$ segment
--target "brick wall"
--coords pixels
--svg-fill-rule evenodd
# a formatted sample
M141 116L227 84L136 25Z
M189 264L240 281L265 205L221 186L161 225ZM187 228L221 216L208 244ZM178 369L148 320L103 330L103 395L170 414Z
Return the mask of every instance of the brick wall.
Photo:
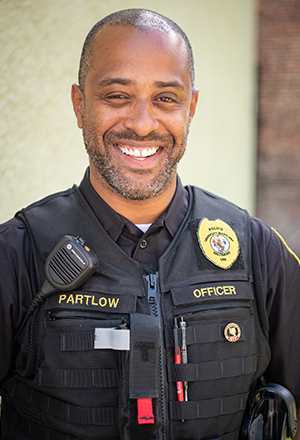
M258 88L259 92L258 101L258 158L257 203L256 215L278 230L284 237L291 248L300 256L300 0L258 0Z

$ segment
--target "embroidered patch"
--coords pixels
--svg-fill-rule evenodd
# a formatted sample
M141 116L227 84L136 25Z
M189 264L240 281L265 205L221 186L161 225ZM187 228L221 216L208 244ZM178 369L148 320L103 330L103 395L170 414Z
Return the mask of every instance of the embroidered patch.
M239 256L240 248L237 236L233 229L225 222L219 219L211 220L204 218L200 221L197 233L198 239L201 250L207 259L217 266L223 269L227 269L232 266Z
M235 342L239 340L241 335L241 330L238 324L234 323L231 323L227 325L224 330L224 335L226 339L230 342Z

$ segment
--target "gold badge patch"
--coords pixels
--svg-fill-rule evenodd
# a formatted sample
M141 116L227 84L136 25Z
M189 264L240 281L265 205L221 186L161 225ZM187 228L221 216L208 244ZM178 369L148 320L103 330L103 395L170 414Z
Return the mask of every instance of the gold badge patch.
M217 266L226 269L231 267L237 259L240 251L240 248L237 236L233 229L226 223L220 219L214 220L209 220L204 218L200 221L197 233L200 247L207 259Z

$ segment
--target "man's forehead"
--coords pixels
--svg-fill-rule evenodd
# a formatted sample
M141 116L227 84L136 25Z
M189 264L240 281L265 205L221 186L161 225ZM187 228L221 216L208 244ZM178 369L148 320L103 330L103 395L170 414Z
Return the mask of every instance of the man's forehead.
M88 63L87 77L92 81L94 87L99 87L99 83L108 77L110 82L112 78L122 78L126 80L137 79L140 85L144 82L148 86L156 81L171 82L177 81L179 88L186 90L192 88L192 80L189 59L189 53L186 44L181 35L172 30L168 31L157 29L153 29L141 30L132 26L120 24L116 25L105 25L95 36L90 52Z
M165 49L174 50L187 51L185 43L182 37L172 29L164 30L153 28L142 29L127 25L119 24L121 25L107 25L98 32L94 40L94 51L103 50L113 50L119 42L126 42L126 40L130 40L140 44L141 45L149 45L157 43L157 50L167 50Z
M155 60L156 53L165 67L164 55L171 61L172 56L174 65L177 69L176 62L177 57L177 64L181 64L184 70L186 66L191 79L191 87L194 88L194 65L192 49L188 38L178 25L165 17L159 15L150 11L149 14L142 13L134 13L130 10L114 14L98 22L91 30L86 39L84 44L80 62L79 75L79 83L82 90L84 90L85 80L90 70L100 67L109 60L117 62L118 57L123 58L122 51L130 57L132 62L135 56L147 63L145 55L154 55Z

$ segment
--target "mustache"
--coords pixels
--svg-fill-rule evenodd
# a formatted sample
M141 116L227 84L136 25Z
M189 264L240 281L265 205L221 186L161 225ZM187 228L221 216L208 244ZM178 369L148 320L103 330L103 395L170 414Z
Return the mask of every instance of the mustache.
M133 131L110 131L106 133L105 133L103 137L104 141L112 143L116 143L117 141L124 140L130 140L138 142L142 142L157 141L161 142L166 143L174 142L174 139L172 135L161 135L157 133L153 132L151 132L145 136L139 136Z

